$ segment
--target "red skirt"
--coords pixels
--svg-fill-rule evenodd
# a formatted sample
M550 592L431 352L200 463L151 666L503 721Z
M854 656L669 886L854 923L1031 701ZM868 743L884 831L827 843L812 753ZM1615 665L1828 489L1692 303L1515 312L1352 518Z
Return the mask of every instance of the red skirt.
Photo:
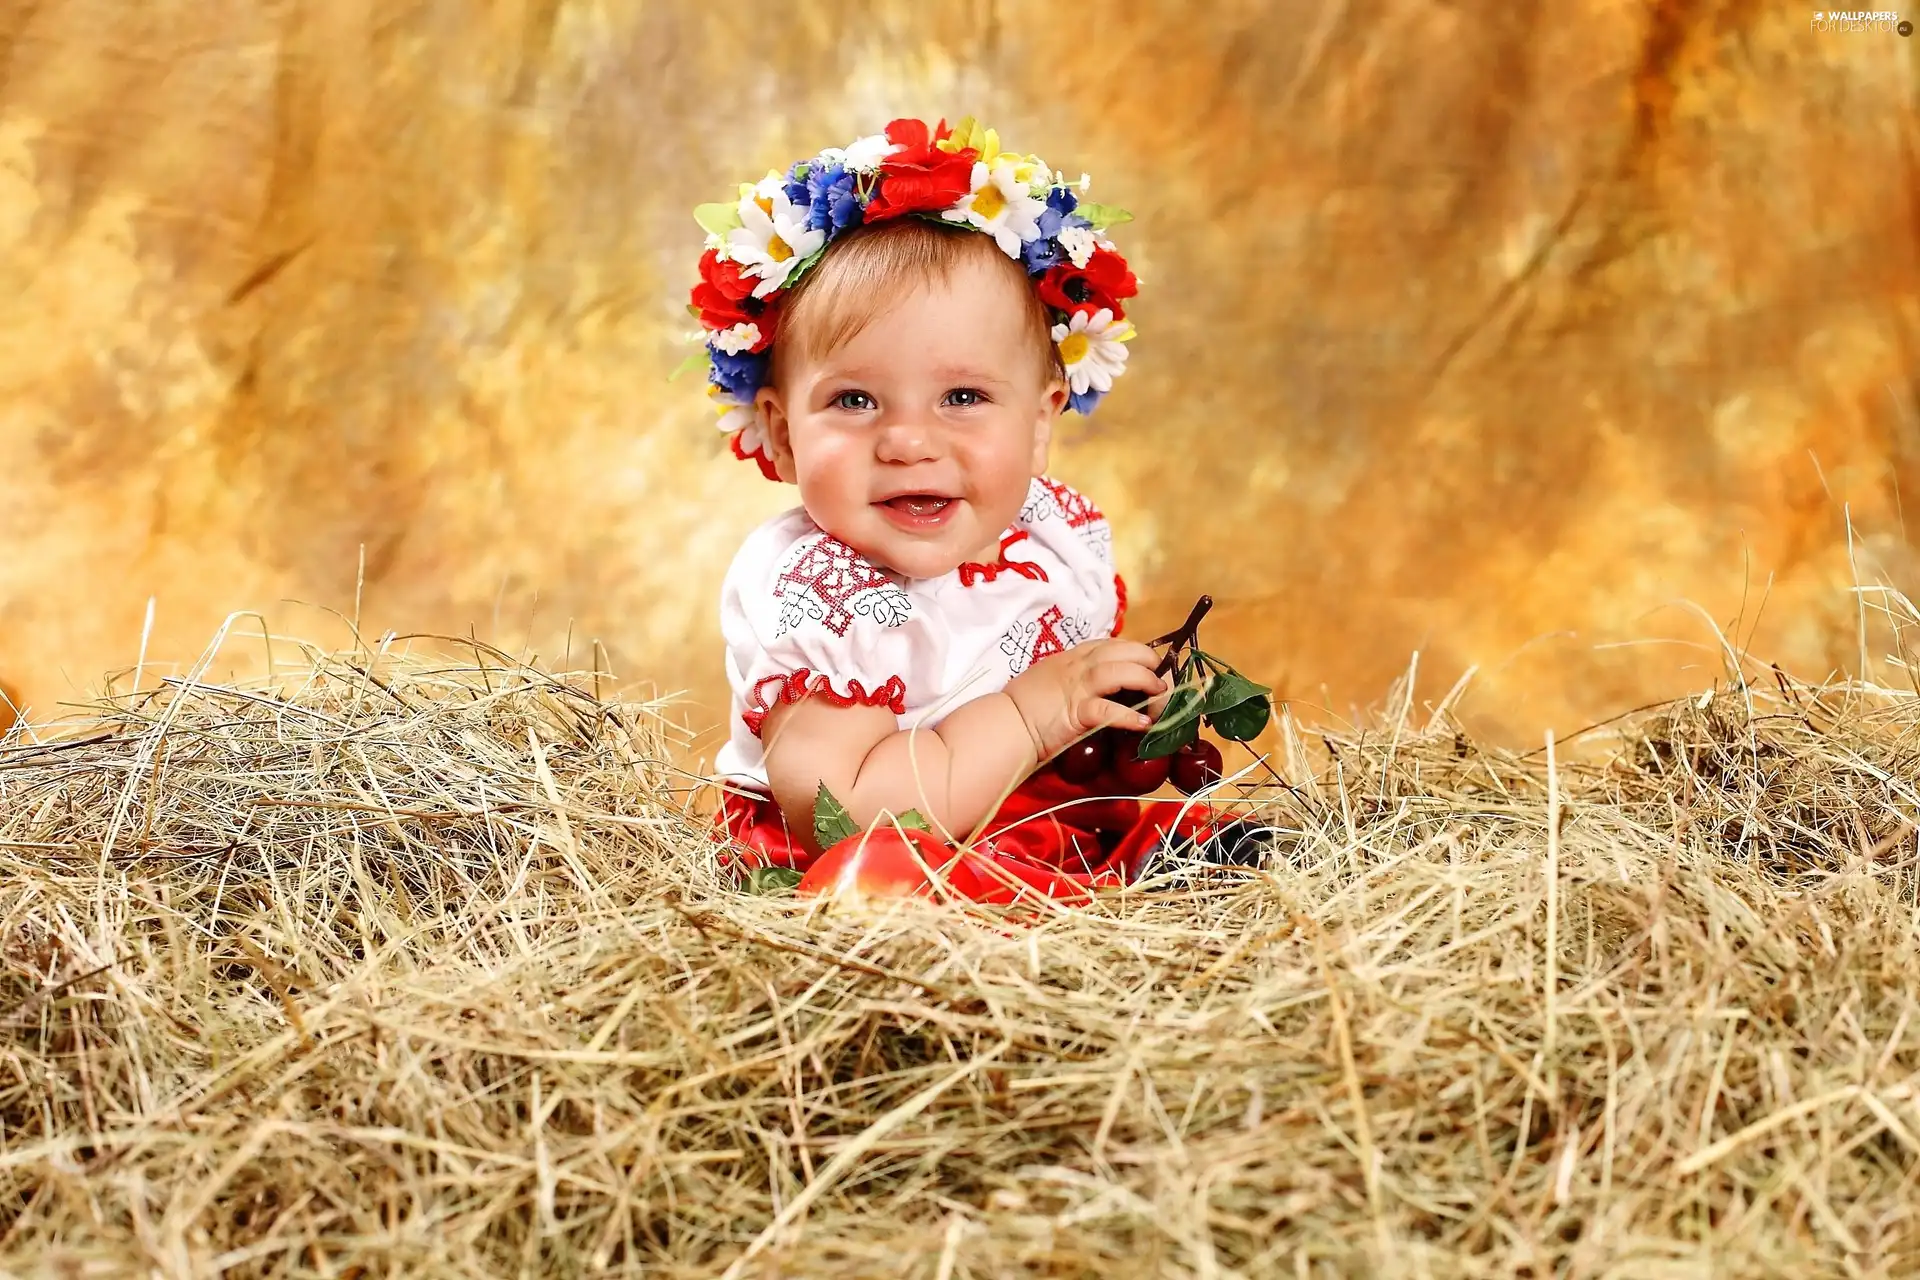
M940 887L957 896L980 902L1009 902L1028 895L1083 902L1093 890L1117 887L1137 878L1160 847L1205 839L1226 820L1218 813L1200 804L1096 795L1044 769L1030 777L1004 801L978 840L965 850L949 844L953 857L922 888L930 894ZM820 859L792 837L780 809L771 796L726 792L714 838L736 846L722 861L743 871L762 866L788 867L807 874Z

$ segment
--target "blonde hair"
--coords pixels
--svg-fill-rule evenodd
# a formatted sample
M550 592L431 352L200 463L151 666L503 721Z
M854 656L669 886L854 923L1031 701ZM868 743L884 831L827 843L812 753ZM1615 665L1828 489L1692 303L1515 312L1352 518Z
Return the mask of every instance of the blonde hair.
M970 228L943 226L917 217L901 217L854 230L834 239L819 262L786 294L773 351L771 377L778 383L783 355L829 355L864 330L887 305L923 281L948 279L957 267L970 262L992 263L1017 284L1024 305L1026 325L1043 356L1048 375L1064 378L1064 368L1051 336L1053 321L1050 309L1034 289L1023 266L1000 250L993 238Z

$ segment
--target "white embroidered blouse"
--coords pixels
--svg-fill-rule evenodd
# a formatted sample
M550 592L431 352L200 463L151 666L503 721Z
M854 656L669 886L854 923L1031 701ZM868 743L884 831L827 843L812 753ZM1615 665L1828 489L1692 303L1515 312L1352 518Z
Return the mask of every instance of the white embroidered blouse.
M1090 639L1118 634L1125 615L1125 586L1114 570L1110 525L1091 501L1062 483L1043 477L1033 481L1015 524L1002 535L996 564L965 564L939 578L909 579L881 569L815 525L801 507L776 516L747 536L722 585L721 617L731 695L730 738L717 754L716 773L733 783L765 792L768 784L759 730L773 706L814 694L840 704L888 705L902 728L931 727L964 702L998 691L1035 661Z

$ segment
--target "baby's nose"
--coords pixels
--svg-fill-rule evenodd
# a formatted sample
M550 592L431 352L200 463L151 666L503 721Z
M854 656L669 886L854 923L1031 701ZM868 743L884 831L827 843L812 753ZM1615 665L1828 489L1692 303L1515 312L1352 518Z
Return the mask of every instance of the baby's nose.
M912 421L901 421L887 424L879 433L876 446L877 455L880 460L891 463L913 463L937 458L943 455L944 451L939 430L924 423Z

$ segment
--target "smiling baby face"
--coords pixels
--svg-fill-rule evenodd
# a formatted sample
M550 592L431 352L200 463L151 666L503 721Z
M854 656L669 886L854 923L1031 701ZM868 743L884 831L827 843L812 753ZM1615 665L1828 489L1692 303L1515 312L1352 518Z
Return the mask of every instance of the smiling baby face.
M1044 310L1020 265L1000 252L991 238L902 218L838 242L788 301L775 348L773 379L756 397L780 478L799 485L802 503L815 523L875 563L910 578L939 577L966 562L992 563L1000 536L1018 515L1032 478L1045 472L1052 425L1067 400Z

